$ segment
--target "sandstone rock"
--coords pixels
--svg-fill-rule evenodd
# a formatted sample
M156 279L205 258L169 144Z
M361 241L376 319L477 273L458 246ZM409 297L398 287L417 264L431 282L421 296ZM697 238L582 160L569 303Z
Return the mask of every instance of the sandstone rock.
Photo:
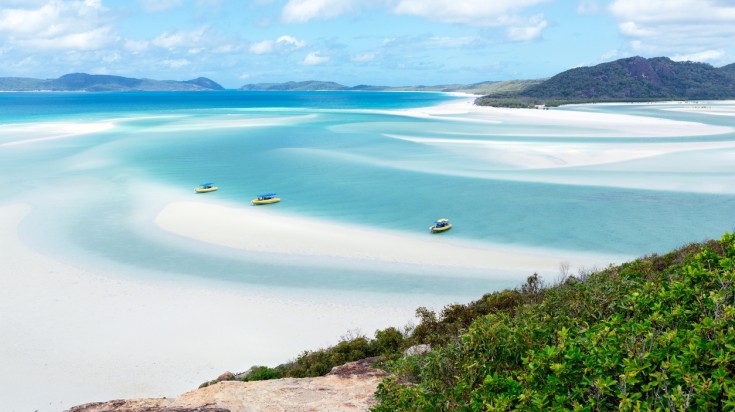
M368 411L375 403L374 393L379 383L387 374L382 370L370 368L375 358L350 363L334 368L327 376L312 378L289 378L274 380L249 382L231 381L222 381L212 385L185 393L177 398L160 398L125 400L118 400L101 403L91 403L73 407L67 412L241 412L301 412L334 411Z
M217 380L219 381L228 380L233 380L235 376L232 372L227 371L222 374L218 376Z
M412 346L405 350L404 354L407 356L417 355L421 354L425 354L431 350L431 346L428 344L418 344L420 345L416 345Z

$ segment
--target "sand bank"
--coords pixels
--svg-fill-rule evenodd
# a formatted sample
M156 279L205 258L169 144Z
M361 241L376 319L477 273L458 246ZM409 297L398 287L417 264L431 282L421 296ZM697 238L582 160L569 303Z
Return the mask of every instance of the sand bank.
M211 115L205 118L200 117L190 118L183 116L176 119L176 121L164 124L159 124L153 127L143 129L147 133L190 132L200 130L231 129L237 129L255 127L265 127L304 122L313 120L319 117L315 114L309 114L294 116L284 116L280 115L268 116L254 116L251 114L241 114L236 113L224 115ZM147 119L162 120L166 120L167 116L159 117L139 117L126 119L126 121L149 120Z
M596 138L613 137L673 137L713 135L734 132L735 128L723 126L709 125L701 123L621 114L588 112L553 109L546 110L501 108L475 105L473 98L423 108L412 109L396 112L411 116L449 120L515 124L541 126L562 126L567 128L560 133L538 127L535 131L523 131L523 135L540 137L565 136L570 137L579 136Z
M478 158L498 170L513 169L546 169L601 165L624 162L658 156L686 152L709 150L735 150L735 142L730 141L643 143L568 142L497 141L485 140L430 138L385 134L386 137L439 147L448 152L457 152L468 158Z
M453 240L450 233L433 235L428 232L428 226L421 229L421 235L413 235L325 221L297 217L275 212L267 207L232 207L206 202L179 201L168 204L154 220L162 229L181 236L226 247L250 251L324 258L338 258L387 264L394 263L440 267L488 269L492 272L510 271L525 274L538 271L557 272L560 262L573 258L561 252L543 249L522 248L474 242ZM574 252L573 266L606 266L612 257Z
M735 101L719 101L714 104L710 104L710 102L706 102L697 104L688 104L677 107L669 108L664 110L679 112L683 112L704 114L716 116L724 116L731 117L735 116Z
M53 122L10 124L0 125L0 147L17 145L65 138L94 133L100 133L115 127L115 123L111 121L104 121L100 122L81 123L71 122Z
M401 326L413 318L413 311L426 297L396 299L379 295L321 293L312 290L307 294L297 290L259 288L209 280L203 281L182 277L166 280L159 276L140 277L111 273L96 273L60 262L39 254L22 243L17 236L18 223L30 212L30 207L16 204L0 206L0 303L0 359L4 360L0 379L0 397L3 411L59 411L76 404L122 398L174 396L191 389L227 370L242 371L254 364L276 365L304 351L336 343L340 336L358 327L370 336L375 329L392 325Z

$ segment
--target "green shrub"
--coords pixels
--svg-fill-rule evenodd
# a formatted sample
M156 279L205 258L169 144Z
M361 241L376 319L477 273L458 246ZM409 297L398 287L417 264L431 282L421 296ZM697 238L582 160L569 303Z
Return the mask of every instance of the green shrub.
M270 368L266 366L253 366L248 372L246 376L243 380L246 381L256 381L274 379L280 378L282 375L282 371L283 367L281 366L274 368Z
M394 376L381 384L376 394L380 402L373 410L484 410L495 411L518 410L735 410L735 236L726 233L719 242L687 246L663 256L656 255L590 274L583 280L573 278L549 288L536 287L538 279L531 279L515 294L507 291L484 298L484 302L511 299L512 304L503 310L483 308L488 314L475 319L461 336L425 354L398 360L391 365ZM443 321L459 326L465 318L443 313L441 320L425 312L426 324L438 332ZM482 307L479 303L467 307Z

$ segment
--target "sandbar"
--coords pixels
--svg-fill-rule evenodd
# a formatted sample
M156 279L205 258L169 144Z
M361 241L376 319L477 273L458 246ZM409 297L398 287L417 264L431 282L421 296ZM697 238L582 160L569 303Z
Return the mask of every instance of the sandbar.
M467 98L428 107L394 111L409 116L471 122L503 123L540 126L563 126L567 128L562 132L546 131L539 127L536 131L523 131L523 136L579 136L595 138L614 137L675 137L717 135L735 131L734 127L712 125L695 122L674 120L644 116L610 113L603 113L553 109L548 110L503 108L474 105L474 98ZM588 130L595 130L592 135ZM574 128L582 129L575 132Z
M83 135L103 132L111 129L115 127L115 123L111 121L101 121L99 122L54 122L32 123L8 124L0 125L0 147L5 146L11 146L72 137Z
M339 337L357 329L371 337L376 329L393 325L400 327L412 320L415 308L425 303L426 296L396 298L366 293L336 293L263 288L220 281L180 277L165 279L160 276L140 277L124 273L94 272L40 254L23 243L18 236L18 225L32 210L25 204L0 205L0 324L0 357L3 361L0 389L3 411L60 411L77 404L123 398L176 396L228 370L240 372L255 364L274 366L296 356L304 350L335 344Z
M437 267L487 269L491 272L511 272L528 274L537 271L556 272L561 261L574 260L569 263L576 267L605 266L620 257L578 252L563 252L554 250L527 248L516 248L505 245L453 240L449 233L435 234L428 233L428 226L418 235L316 219L299 217L282 213L275 213L267 207L252 206L236 207L201 201L174 201L165 206L155 219L156 224L168 232L200 241L241 250L313 257L350 259L359 262L394 263Z

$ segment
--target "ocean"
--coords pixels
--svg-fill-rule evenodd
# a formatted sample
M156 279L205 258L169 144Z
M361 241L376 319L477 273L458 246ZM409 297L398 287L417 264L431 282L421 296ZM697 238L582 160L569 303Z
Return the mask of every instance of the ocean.
M499 263L497 269L383 260L378 255L357 259L273 247L270 251L237 249L173 233L154 223L162 209L172 202L191 201L253 211L249 201L263 192L277 192L283 202L257 209L270 221L317 222L314 238L319 238L318 221L331 231L346 227L405 238L394 250L416 247L415 238L441 245L479 249L510 248L517 253L558 255L558 265L578 255L591 256L596 267L670 249L732 231L735 220L735 103L723 102L592 105L552 108L526 118L507 108L489 116L456 105L469 105L468 97L440 93L396 92L224 92L120 93L0 93L0 171L6 188L0 195L0 205L29 204L30 210L17 229L23 244L54 260L95 273L114 273L140 281L223 282L245 288L277 290L281 295L318 296L377 294L388 300L423 301L436 305L479 298L483 293L520 285L534 270L553 283L560 266L532 268ZM449 218L455 227L446 233L431 235L426 228L437 218ZM221 189L208 194L194 194L195 186L212 181ZM201 215L195 220L204 233L214 216ZM448 104L454 109L421 110ZM711 135L697 132L700 127L711 127Z
M686 243L718 236L733 227L733 149L700 149L705 143L734 141L734 133L700 136L631 138L626 136L600 138L590 128L546 127L540 137L538 125L466 122L453 119L408 117L401 110L439 104L459 97L436 93L340 92L224 92L208 93L0 93L0 167L9 190L0 195L0 202L28 202L35 210L23 227L24 240L56 256L78 256L167 272L283 285L283 278L249 276L252 260L235 258L208 246L182 248L131 224L135 213L175 197L204 198L192 191L201 182L215 182L221 189L206 198L234 206L250 207L249 200L263 192L277 192L284 200L274 212L422 235L435 218L450 217L455 227L447 235L467 241L635 257L669 250ZM732 126L732 117L670 111L671 105L602 105L555 109L632 114ZM695 144L692 148L622 158L608 163L567 162L553 153L575 151L592 160L631 144L661 146ZM409 286L390 276L396 284L384 286L355 280L331 287L385 290ZM409 285L430 292L463 293L476 285L437 286L426 283ZM517 156L526 146L541 155L509 163L504 157ZM479 144L494 144L493 150L478 150ZM452 145L452 140L477 144ZM316 287L329 287L329 279Z

